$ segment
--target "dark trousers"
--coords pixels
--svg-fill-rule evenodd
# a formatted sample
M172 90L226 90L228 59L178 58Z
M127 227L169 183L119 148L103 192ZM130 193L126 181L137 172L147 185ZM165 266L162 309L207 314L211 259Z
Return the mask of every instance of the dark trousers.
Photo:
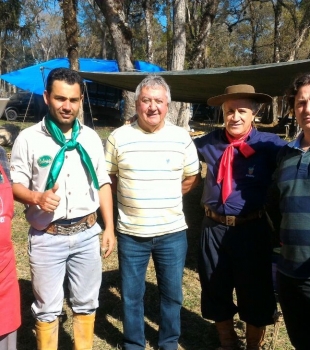
M309 336L310 328L310 279L297 279L289 277L277 271L277 285L279 300L288 334L292 344L297 350L310 350L310 334Z
M220 224L205 216L200 244L200 252L198 268L202 290L201 299L202 317L219 322L233 318L234 314L239 313L240 319L257 327L274 323L273 316L276 309L276 304L273 287L272 276L270 230L265 219L252 220L245 224L232 227ZM238 307L233 300L233 292L235 288Z

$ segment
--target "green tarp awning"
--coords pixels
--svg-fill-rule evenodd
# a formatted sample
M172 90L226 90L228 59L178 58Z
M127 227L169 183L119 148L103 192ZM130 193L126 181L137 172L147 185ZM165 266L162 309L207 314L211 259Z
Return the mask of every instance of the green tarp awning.
M237 84L250 84L254 86L257 92L267 93L272 96L282 96L296 75L300 73L310 72L310 60L298 61L235 67L224 68L204 69L176 71L166 71L155 73L164 77L171 89L172 100L196 103L205 103L209 97L222 94L226 86ZM85 72L80 72L82 77L96 82L122 89L133 91L139 83L146 75L146 73L121 73Z

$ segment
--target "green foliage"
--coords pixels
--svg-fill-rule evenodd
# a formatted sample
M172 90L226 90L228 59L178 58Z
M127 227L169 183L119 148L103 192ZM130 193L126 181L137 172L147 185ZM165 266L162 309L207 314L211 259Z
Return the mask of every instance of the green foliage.
M0 11L1 15L0 28L1 31L14 31L19 28L19 23L21 12L21 2L18 0L1 0L0 3Z

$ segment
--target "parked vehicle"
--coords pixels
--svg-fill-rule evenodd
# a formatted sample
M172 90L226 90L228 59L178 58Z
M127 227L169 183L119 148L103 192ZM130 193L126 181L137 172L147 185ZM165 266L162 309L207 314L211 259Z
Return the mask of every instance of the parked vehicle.
M33 116L34 114L34 101L33 94L28 92L19 92L14 94L10 97L10 98L7 104L4 115L5 115L8 121L15 121L18 117L19 116Z
M87 88L84 94L84 115L86 119L90 119L94 118L108 124L116 124L114 123L122 124L122 110L121 106L122 96L122 91L118 89L91 82L87 82ZM33 116L36 121L40 121L47 112L47 108L41 95L33 94L30 92L20 91L11 96L8 102L4 113L2 117L6 117L7 121L15 121L19 117L25 117Z
M12 95L9 100L6 107L5 112L2 117L6 117L7 121L14 121L18 118L25 117L34 117L35 121L40 121L47 112L47 106L46 106L42 95L34 94L30 92L21 91Z

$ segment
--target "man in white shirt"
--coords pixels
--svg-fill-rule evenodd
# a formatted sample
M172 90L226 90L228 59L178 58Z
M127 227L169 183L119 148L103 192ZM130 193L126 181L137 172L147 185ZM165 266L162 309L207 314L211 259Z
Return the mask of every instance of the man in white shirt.
M146 342L144 334L144 313L143 298L145 290L145 274L151 254L154 261L160 295L160 319L158 347L164 350L177 350L180 333L180 311L182 304L182 278L187 248L186 226L182 203L182 196L196 186L200 179L200 165L195 147L187 131L165 120L171 99L169 87L162 77L150 75L139 84L135 93L137 120L131 124L120 127L110 134L106 144L106 153L107 169L111 178L113 191L117 192L118 208L118 250L121 278L121 290L123 306L123 314L124 340L123 349L128 350L144 349Z
M26 205L26 218L31 226L29 232L29 256L35 301L32 305L32 311L36 319L37 349L57 349L58 337L58 316L61 314L64 294L63 287L64 277L67 272L70 292L70 301L73 311L74 350L92 348L95 311L98 306L98 298L102 272L99 236L101 228L96 222L96 211L99 206L105 226L101 247L107 257L112 252L115 242L113 220L113 212L110 179L106 171L104 153L102 143L95 131L78 123L77 117L83 97L83 82L78 73L67 68L56 68L49 73L44 99L49 109L48 113L41 122L21 132L15 142L11 156L11 174L13 182L13 191L15 199Z

